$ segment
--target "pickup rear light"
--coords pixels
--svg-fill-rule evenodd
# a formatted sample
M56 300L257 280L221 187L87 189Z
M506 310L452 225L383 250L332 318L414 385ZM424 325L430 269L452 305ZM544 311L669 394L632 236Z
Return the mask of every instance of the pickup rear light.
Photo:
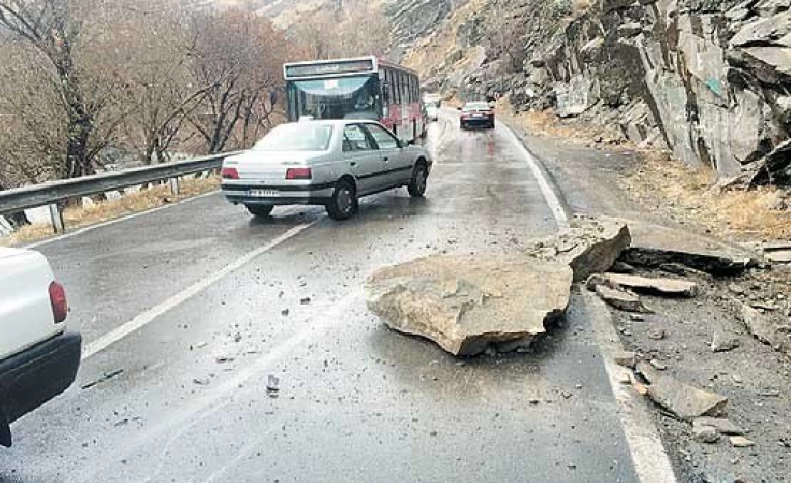
M58 283L53 281L49 287L49 292L50 298L54 321L56 323L62 322L67 318L68 306L64 287Z
M286 172L286 180L307 180L312 179L312 173L311 168L288 168Z
M221 170L221 177L224 179L231 179L238 180L239 178L239 174L237 169L233 167L223 167Z

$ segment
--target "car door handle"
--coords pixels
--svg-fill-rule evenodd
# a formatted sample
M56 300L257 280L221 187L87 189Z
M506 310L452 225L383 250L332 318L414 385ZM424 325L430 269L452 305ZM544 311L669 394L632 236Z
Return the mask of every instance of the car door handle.
M383 159L383 161L387 162L389 159L387 156L384 156Z
M350 165L351 166L353 167L356 166L356 162L351 162Z

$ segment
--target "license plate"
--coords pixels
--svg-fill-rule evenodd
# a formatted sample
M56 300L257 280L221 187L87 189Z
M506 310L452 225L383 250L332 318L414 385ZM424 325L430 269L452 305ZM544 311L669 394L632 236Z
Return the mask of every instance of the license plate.
M476 113L471 116L474 118L482 118L484 114Z
M249 191L249 196L254 197L280 197L280 192L276 190L254 189Z

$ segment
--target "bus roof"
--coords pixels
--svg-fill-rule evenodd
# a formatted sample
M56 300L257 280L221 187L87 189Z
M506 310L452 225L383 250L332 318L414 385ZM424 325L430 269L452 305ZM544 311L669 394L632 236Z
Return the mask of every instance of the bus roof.
M406 72L416 76L418 74L413 70L374 56L361 57L323 60L306 61L285 63L283 67L284 71L284 77L286 80L293 79L316 78L365 73L377 73L382 66Z

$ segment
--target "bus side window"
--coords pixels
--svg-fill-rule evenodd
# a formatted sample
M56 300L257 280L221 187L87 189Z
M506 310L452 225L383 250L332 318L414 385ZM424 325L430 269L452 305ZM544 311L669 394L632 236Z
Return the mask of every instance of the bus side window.
M404 71L399 73L401 80L401 99L402 97L401 103L405 104L409 102L409 91L408 76Z
M391 71L392 76L393 80L392 86L393 90L393 103L397 104L401 104L400 85L401 85L399 73L398 71Z

